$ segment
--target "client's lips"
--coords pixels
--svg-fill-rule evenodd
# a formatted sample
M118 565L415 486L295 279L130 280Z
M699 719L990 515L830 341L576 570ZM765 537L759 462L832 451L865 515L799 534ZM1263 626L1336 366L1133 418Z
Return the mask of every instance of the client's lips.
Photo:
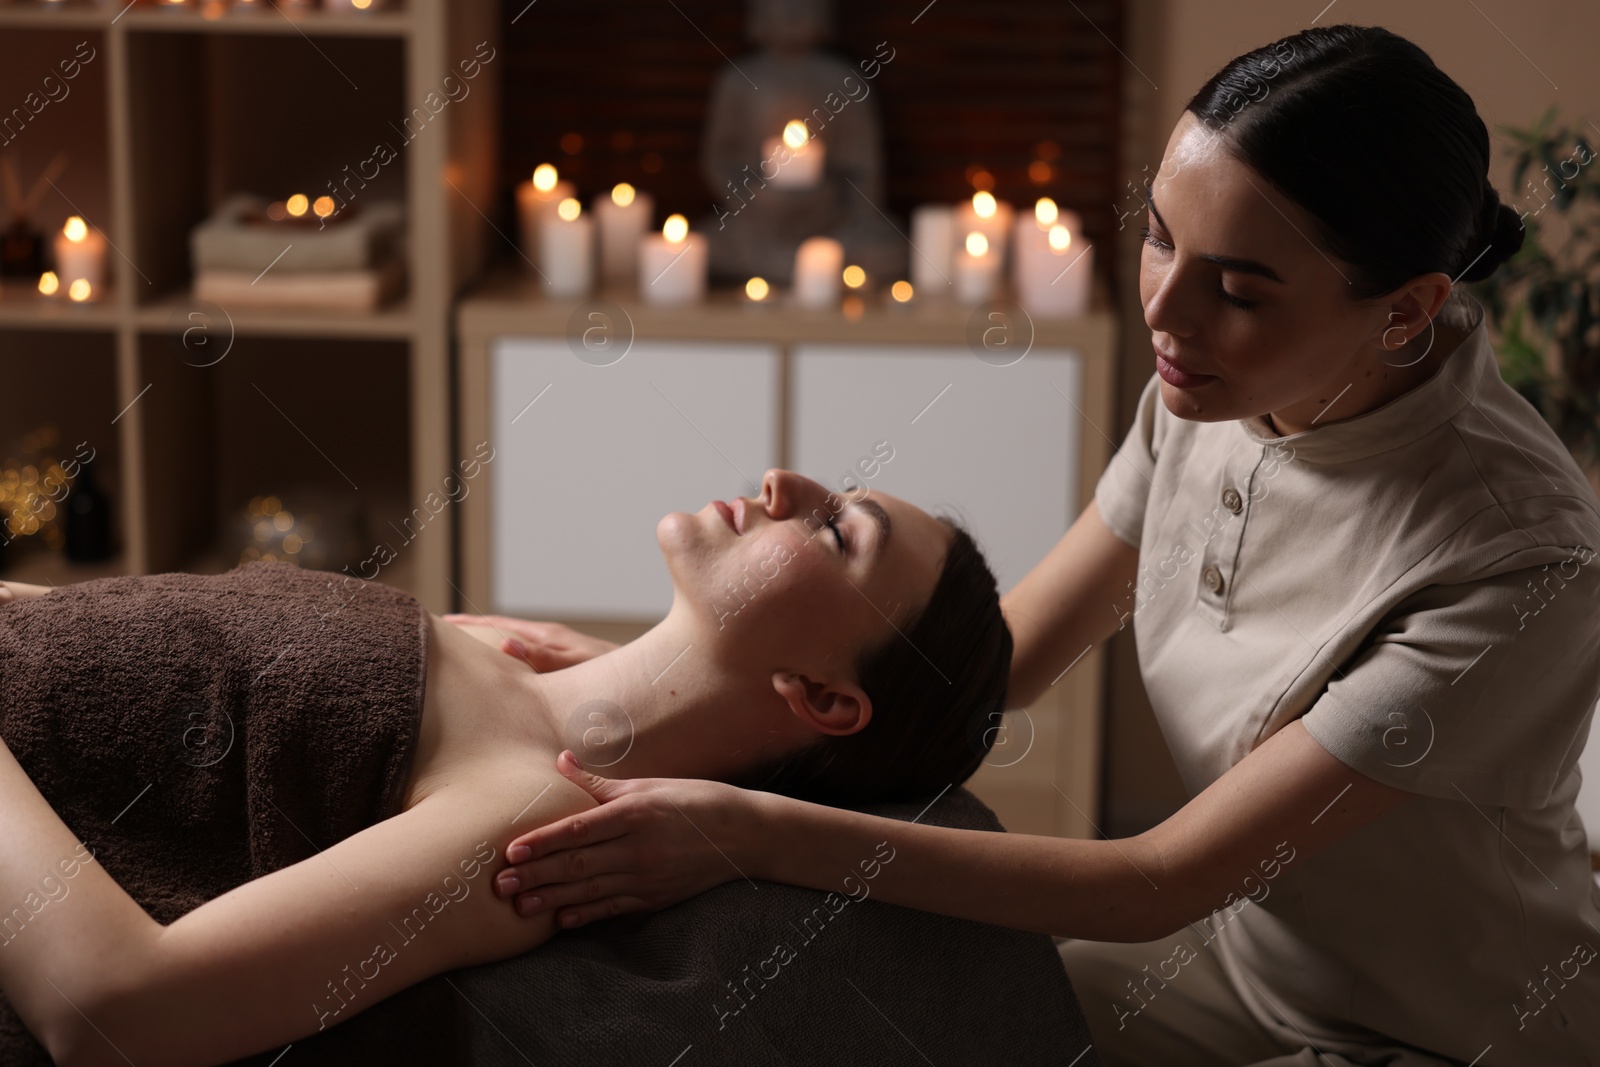
M1155 354L1157 372L1163 380L1176 387L1186 389L1193 389L1218 380L1216 376L1196 373L1184 369L1169 361L1157 350Z
M736 534L740 533L739 527L734 510L726 503L720 500L715 500L711 502L718 513Z

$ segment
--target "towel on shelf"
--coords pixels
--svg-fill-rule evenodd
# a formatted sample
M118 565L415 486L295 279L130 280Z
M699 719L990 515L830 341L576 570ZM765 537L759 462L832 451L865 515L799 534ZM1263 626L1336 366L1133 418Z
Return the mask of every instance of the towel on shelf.
M191 230L190 245L195 271L224 270L257 276L270 265L273 273L363 271L403 258L404 213L400 202L380 200L351 206L349 219L325 225L268 225L246 222L247 217L263 215L267 203L262 198L244 193L228 198L209 218Z

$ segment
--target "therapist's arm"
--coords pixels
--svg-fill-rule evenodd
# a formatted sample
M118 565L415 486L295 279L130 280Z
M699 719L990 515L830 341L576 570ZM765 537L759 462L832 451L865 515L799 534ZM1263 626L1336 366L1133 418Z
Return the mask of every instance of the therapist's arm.
M1134 838L1085 840L945 828L888 819L714 783L663 779L611 781L577 770L563 758L557 767L602 802L599 808L531 832L514 843L509 856L526 846L531 858L499 874L496 890L539 898L538 914L557 907L560 925L570 926L635 910L655 910L732 878L760 879L829 890L1007 927L1092 940L1135 942L1160 938L1223 907L1236 909L1270 894L1274 877L1414 796L1354 772L1325 750L1297 720L1277 732L1162 824Z
M1002 609L1013 636L1014 649L1006 706L1016 708L1030 706L1086 651L1132 622L1132 586L1138 569L1138 550L1112 534L1092 501L1049 553L1002 600Z

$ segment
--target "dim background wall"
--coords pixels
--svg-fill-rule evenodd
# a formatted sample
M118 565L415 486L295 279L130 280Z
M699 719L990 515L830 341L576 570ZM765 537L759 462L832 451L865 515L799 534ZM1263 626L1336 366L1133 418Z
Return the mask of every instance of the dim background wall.
M1600 5L1587 0L1408 0L1404 5L1388 0L1291 0L1130 0L1126 28L1124 172L1118 183L1122 196L1146 163L1157 172L1168 137L1186 102L1216 70L1235 56L1309 26L1344 22L1383 26L1414 41L1472 96L1496 146L1489 176L1505 201L1522 209L1539 206L1526 190L1511 190L1498 125L1529 126L1553 103L1559 105L1558 121L1600 120L1600 65L1595 58L1595 43L1600 40ZM1131 635L1116 638L1111 653L1104 831L1113 836L1140 831L1162 819L1186 800L1140 682ZM1143 322L1138 295L1138 224L1131 215L1115 237L1120 246L1118 276L1123 344L1120 423L1106 431L1120 443L1140 391L1154 370L1149 329ZM1600 829L1600 788L1585 793L1591 841ZM1590 745L1586 779L1600 787L1600 745ZM1600 130L1590 127L1590 137L1600 140Z

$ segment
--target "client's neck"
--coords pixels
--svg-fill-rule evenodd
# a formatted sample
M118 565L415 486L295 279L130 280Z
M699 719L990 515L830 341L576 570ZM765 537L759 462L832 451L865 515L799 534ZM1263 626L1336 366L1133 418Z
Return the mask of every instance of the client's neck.
M555 745L571 749L588 769L612 778L667 777L732 778L795 747L795 721L767 679L725 669L710 654L709 641L696 642L693 626L671 613L668 618L637 639L608 654L570 668L542 674L532 680L540 711Z

